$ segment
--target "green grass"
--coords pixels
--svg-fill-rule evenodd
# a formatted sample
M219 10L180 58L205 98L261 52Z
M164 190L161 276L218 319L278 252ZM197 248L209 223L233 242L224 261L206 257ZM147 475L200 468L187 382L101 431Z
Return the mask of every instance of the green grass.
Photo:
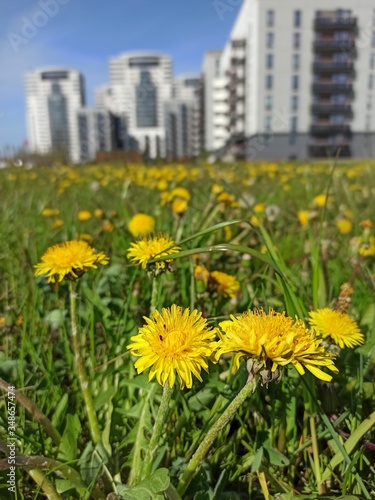
M357 321L367 340L361 348L341 350L336 362L339 372L328 385L308 375L300 377L294 369L285 369L281 382L257 387L218 436L182 498L211 499L272 498L279 499L327 497L370 498L375 492L374 448L375 308L375 257L358 254L359 237L370 244L375 228L364 229L360 223L368 218L375 224L373 208L375 164L370 162L347 162L340 164L256 164L125 166L106 165L77 168L58 166L34 170L8 169L0 171L0 378L17 389L23 397L16 402L17 451L16 494L8 491L8 448L7 391L2 391L0 402L0 498L103 498L116 491L119 498L164 498L178 498L175 489L182 474L206 433L247 382L246 362L234 376L231 370L231 357L209 366L209 372L190 389L179 390L176 384L154 463L154 475L140 483L138 472L144 460L162 396L162 389L155 381L148 382L146 373L137 376L127 345L149 315L152 281L146 271L132 265L125 255L133 238L126 225L137 211L155 216L155 231L168 233L182 244L170 271L159 277L158 307L180 306L200 309L213 327L230 316L256 307L271 308L305 319L309 309L333 306L343 283L350 282L354 290L348 314ZM78 283L78 324L87 374L103 439L96 448L92 443L71 345L68 283L53 285L34 277L33 268L50 245L79 237L82 233L92 235L91 245L110 256L110 265L83 274ZM230 274L240 282L240 291L233 300L222 296L214 289L201 291L193 276L195 263ZM170 203L160 204L161 191L178 186L186 187L192 195L184 216L173 214ZM352 221L352 232L341 235L335 223L344 216ZM296 213L308 209L312 214L307 226L301 226ZM232 196L232 202L218 202L216 184ZM326 207L314 206L314 196L328 194ZM92 218L86 222L77 220L78 210L90 210ZM52 218L41 215L44 208L57 208L61 212ZM280 209L274 221L268 214L270 204ZM266 212L255 212L258 203L265 203ZM93 214L95 209L103 210L100 218ZM57 218L64 224L54 227Z

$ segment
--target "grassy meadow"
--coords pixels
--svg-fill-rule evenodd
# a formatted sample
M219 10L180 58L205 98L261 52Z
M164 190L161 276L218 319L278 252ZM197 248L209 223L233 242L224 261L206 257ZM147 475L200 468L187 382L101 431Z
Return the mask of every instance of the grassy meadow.
M255 499L373 498L375 490L375 162L364 161L338 163L246 163L218 164L96 165L73 168L61 165L35 169L9 168L0 172L0 498L35 499L218 499ZM331 383L320 379L307 369L302 376L290 363L282 370L266 367L267 374L283 372L282 376L254 384L250 393L214 437L198 464L188 465L201 443L250 379L251 369L246 355L236 362L230 352L217 359L208 355L208 368L181 390L178 375L168 402L157 377L149 380L150 367L137 374L135 353L127 348L153 311L174 305L201 312L215 340L218 325L249 310L272 310L303 321L309 329L309 312L324 309L341 309L359 326L365 342L341 349L330 337L323 339L323 346L333 354L338 373L323 371L333 376ZM109 257L108 264L90 268L75 281L65 280L49 283L45 275L35 276L35 267L51 245L79 239ZM147 233L157 238L168 235L178 248L143 267L128 255L131 244ZM15 475L10 478L10 443L15 444ZM72 335L72 305L78 333ZM15 422L15 436L10 439L9 424ZM132 218L140 212L152 218Z

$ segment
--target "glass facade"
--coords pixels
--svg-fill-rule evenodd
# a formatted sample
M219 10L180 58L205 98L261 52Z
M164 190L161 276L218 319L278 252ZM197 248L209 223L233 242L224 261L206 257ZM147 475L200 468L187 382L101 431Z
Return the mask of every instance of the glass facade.
M152 127L158 127L157 106L157 89L152 81L150 71L140 71L140 82L136 89L136 117L137 127L141 128Z
M69 146L69 133L67 115L67 102L65 97L61 92L61 86L57 83L52 83L51 88L51 93L48 97L48 108L51 137L52 150L68 150Z

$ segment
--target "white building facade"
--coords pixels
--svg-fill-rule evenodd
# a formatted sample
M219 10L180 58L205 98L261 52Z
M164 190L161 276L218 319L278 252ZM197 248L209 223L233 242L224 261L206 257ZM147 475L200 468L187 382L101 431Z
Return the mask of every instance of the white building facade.
M114 113L123 121L124 137L123 149L138 149L151 158L164 157L166 152L165 141L165 102L171 98L172 90L172 59L166 54L137 52L135 53L125 53L110 60L110 76L111 98L115 106Z
M214 79L208 70L209 52L204 63L205 82L212 82L205 94L205 144L209 151L224 150L250 158L296 158L338 156L343 157L375 157L375 118L373 109L375 105L375 5L373 0L312 0L304 2L297 0L244 0L228 42L220 57L218 74Z
M68 161L76 162L80 161L80 155L77 112L85 103L83 76L77 70L66 68L44 68L25 74L26 106L26 115L28 135L30 150L36 153L43 154L54 152L60 152L65 155Z

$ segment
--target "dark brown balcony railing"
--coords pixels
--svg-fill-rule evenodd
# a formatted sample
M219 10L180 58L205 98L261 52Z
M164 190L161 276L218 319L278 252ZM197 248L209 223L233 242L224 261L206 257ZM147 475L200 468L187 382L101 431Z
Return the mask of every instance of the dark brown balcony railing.
M321 102L312 104L311 108L311 112L317 114L326 114L339 113L343 113L347 116L352 116L352 108L350 103L343 104L335 103L327 103Z
M352 83L336 83L331 81L329 82L324 82L314 83L312 87L314 94L332 94L343 93L349 96L353 96L353 87Z
M325 40L315 40L313 44L314 51L325 52L332 52L339 51L348 52L353 57L357 55L355 44L355 40L343 40L327 39Z
M351 18L329 17L319 17L314 19L314 28L317 29L357 29L357 22L356 18Z
M331 61L317 61L313 63L313 71L317 73L321 72L328 73L342 72L349 73L354 73L354 65L353 61Z
M337 133L347 135L351 133L351 129L349 124L320 123L315 123L311 126L310 131L312 135L321 136L331 135Z

